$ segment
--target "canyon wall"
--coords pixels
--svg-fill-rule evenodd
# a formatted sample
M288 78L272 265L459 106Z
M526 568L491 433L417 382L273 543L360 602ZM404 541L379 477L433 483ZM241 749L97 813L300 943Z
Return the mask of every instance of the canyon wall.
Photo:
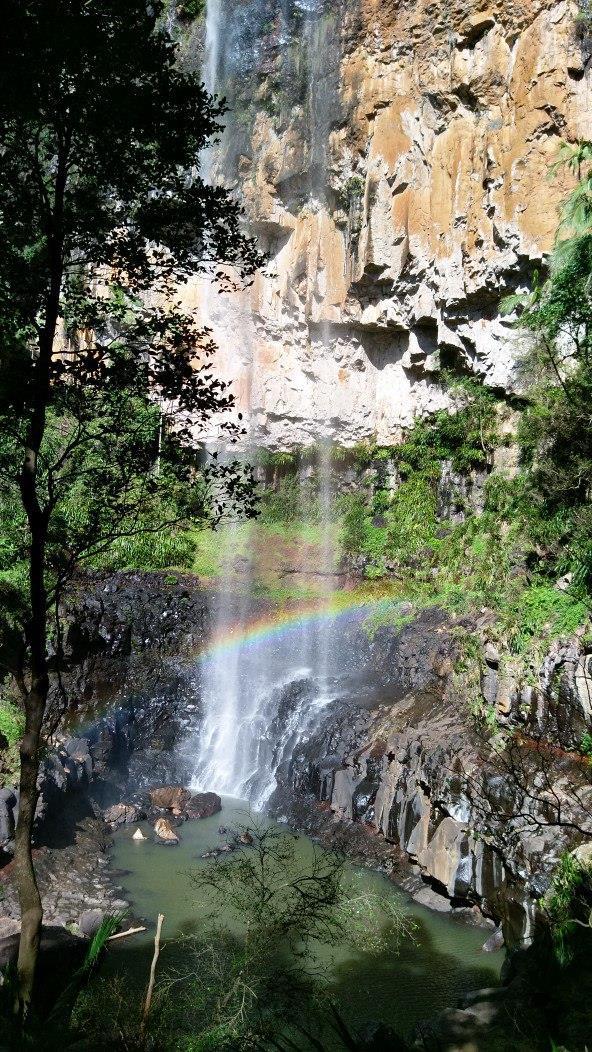
M347 445L371 436L391 444L416 416L446 406L448 397L439 375L443 368L475 373L493 388L510 391L519 383L515 368L521 345L508 319L499 318L501 296L524 286L553 244L560 201L570 186L568 174L549 175L561 141L592 137L591 41L577 19L577 4L552 0L451 0L361 0L234 3L225 6L218 46L216 89L228 97L230 109L217 164L217 178L243 195L250 225L270 259L250 290L238 295L204 294L203 287L190 287L185 294L213 325L219 345L217 368L231 380L241 409L249 414L255 443L277 448L311 443L327 436ZM199 49L199 33L195 25L184 42L186 60Z

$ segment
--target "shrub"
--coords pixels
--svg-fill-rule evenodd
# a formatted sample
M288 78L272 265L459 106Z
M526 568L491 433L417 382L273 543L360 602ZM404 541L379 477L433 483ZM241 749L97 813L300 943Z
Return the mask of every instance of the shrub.
M24 715L20 709L11 701L5 698L0 698L0 733L8 742L9 746L16 744L20 739L24 730Z

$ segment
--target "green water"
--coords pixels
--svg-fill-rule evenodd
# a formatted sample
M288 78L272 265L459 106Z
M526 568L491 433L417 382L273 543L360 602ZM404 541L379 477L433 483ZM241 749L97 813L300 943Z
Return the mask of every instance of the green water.
M314 956L327 968L336 995L349 1022L359 1028L377 1021L388 1023L402 1033L410 1036L416 1024L455 1004L466 991L497 984L503 954L484 954L481 948L489 932L472 926L460 919L436 913L418 905L380 874L350 865L348 878L366 892L398 899L417 923L413 941L405 940L396 955L386 947L361 949L353 946L319 947ZM227 840L217 832L221 824L231 829L249 824L247 806L238 801L225 798L222 811L208 819L186 823L180 828L181 842L178 847L166 847L149 840L137 842L131 838L136 827L123 828L114 837L113 866L127 872L118 879L136 914L150 921L150 931L120 944L111 964L116 968L120 953L126 956L126 967L147 970L153 936L153 925L159 912L165 914L163 937L165 941L202 931L213 904L192 883L190 874L208 863L199 856ZM312 849L310 841L303 835L296 840L298 855L304 858ZM152 828L146 822L139 825L146 836L152 836ZM236 918L226 916L229 927L236 928Z

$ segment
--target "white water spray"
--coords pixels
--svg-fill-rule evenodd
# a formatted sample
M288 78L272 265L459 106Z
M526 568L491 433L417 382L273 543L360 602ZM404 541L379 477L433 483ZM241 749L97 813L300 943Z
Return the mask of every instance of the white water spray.
M193 787L248 799L254 807L262 808L275 788L277 771L289 760L296 745L306 740L315 730L324 711L335 697L336 655L338 649L332 617L324 617L312 628L307 620L280 642L242 643L216 651L196 668L202 703L202 721L190 742L193 755ZM212 616L214 632L218 635L234 631L239 640L258 603L254 591L248 527L244 524L225 529L220 581ZM322 61L318 25L313 17L307 20L304 43L309 63L308 105L310 117L310 203L320 218L325 207L327 111L318 94ZM332 511L331 451L329 439L320 441L316 465L321 537L321 552L317 575L322 599L328 599L335 586ZM203 74L206 87L213 94L220 90L221 74L227 61L221 0L207 0ZM256 443L251 406L253 359L248 323L241 330L242 345L236 371L241 390L241 406L246 418L251 450ZM232 302L225 296L209 296L205 297L206 323L223 332L232 330ZM214 178L216 159L210 150L202 166L208 178ZM286 23L288 10L282 9Z

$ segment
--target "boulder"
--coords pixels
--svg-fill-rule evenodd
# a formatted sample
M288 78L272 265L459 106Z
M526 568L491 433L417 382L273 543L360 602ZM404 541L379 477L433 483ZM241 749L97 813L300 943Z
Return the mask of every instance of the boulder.
M587 841L578 846L572 853L574 858L585 868L592 870L592 841Z
M113 830L125 824L135 823L143 817L143 813L139 807L134 804L121 803L112 806L106 809L103 814L104 820Z
M89 749L89 742L84 738L70 738L65 742L64 749L67 755L79 765L85 773L89 781L92 777L93 771L93 764Z
M166 818L162 817L156 820L154 827L155 834L159 841L168 844L175 845L179 843L179 836Z
M240 835L238 839L240 843L247 846L252 846L254 839L252 835L248 830L244 830Z
M137 828L133 834L132 839L136 841L145 841L147 838L143 833L140 828Z
M448 898L426 884L413 894L413 899L419 904L437 912L446 913L451 912L451 904Z
M152 789L149 793L150 799L153 806L161 809L170 810L176 814L182 814L191 798L190 792L182 787L174 786L166 786Z
M18 934L20 931L20 922L17 920L10 917L0 917L0 942L3 940Z
M17 800L14 792L10 789L0 789L0 847L11 841L14 834L15 822L15 817L14 812Z
M502 929L500 926L491 934L482 947L483 952L494 952L503 948L504 944L504 938Z
M185 808L185 813L189 819L200 819L210 817L221 810L222 805L221 799L216 793L210 792L196 793L190 797Z
M100 928L105 916L104 912L99 909L90 909L82 912L78 920L78 927L83 935L88 938L92 938Z

